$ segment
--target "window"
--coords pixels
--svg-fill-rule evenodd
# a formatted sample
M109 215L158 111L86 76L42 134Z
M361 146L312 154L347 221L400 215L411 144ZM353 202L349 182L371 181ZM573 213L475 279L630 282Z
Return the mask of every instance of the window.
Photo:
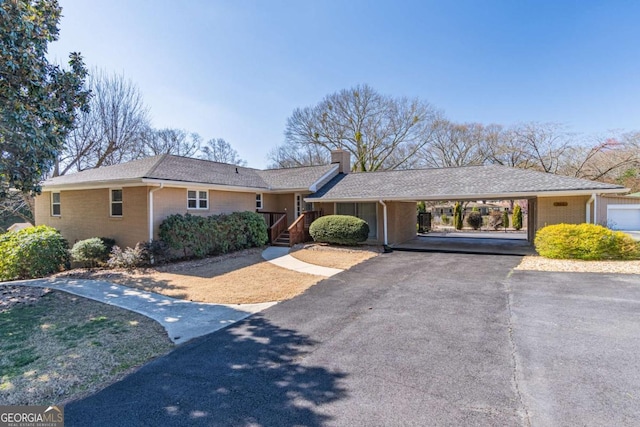
M60 194L59 192L57 193L52 193L51 196L51 215L54 216L61 216L61 209Z
M257 193L256 196L256 209L258 210L263 209L263 205L262 196L264 196L260 193Z
M336 203L336 214L343 215L348 215L355 216L364 220L369 224L369 238L377 238L377 203Z
M111 191L111 217L121 217L123 214L123 189L115 189Z
M187 190L187 198L188 202L187 205L188 209L208 209L208 191Z
M295 196L295 217L297 218L301 215L302 205L302 197L301 195L296 193Z

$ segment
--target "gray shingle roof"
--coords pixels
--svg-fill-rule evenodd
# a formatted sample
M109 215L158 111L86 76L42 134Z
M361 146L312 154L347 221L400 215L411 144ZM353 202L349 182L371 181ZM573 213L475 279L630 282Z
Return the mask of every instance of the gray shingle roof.
M205 160L169 155L161 155L116 165L87 170L78 173L52 178L44 182L44 186L58 186L96 184L117 181L150 179L229 186L279 190L308 188L335 166L331 165L270 170L265 171Z
M256 171L266 183L267 182L270 188L275 190L282 189L290 189L294 188L301 189L303 188L308 189L322 177L337 166L330 164L328 165L291 168L282 169L262 170Z
M444 200L482 196L490 199L492 194L497 197L507 194L529 196L551 191L575 191L592 190L596 192L605 190L625 190L622 186L526 170L493 165L450 168L357 173L339 175L317 192L307 198L318 201L359 200Z

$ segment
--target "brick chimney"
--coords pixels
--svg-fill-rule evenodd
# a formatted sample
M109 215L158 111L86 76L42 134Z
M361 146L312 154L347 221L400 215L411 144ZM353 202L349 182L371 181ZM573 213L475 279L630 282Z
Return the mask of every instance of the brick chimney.
M335 150L331 151L331 164L339 164L339 173L344 174L349 173L351 168L350 161L350 154L348 151L339 149L340 150Z

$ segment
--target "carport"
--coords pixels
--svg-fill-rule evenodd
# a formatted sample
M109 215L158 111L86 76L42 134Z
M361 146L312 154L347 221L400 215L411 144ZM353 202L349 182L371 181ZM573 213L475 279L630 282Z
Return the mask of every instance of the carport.
M313 204L315 210L320 210L325 214L343 213L346 207L358 217L358 206L368 213L365 218L373 231L370 242L396 247L416 238L416 203L422 201L459 201L528 200L527 241L532 242L537 230L547 225L562 223L587 223L593 199L601 195L626 193L628 189L618 185L556 175L535 171L495 165L430 169L404 170L339 174L317 192L306 197L305 201Z

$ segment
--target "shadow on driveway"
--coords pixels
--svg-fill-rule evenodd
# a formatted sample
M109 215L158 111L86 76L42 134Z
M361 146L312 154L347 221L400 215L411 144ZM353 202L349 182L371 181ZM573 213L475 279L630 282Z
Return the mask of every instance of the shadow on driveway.
M316 412L313 408L346 397L346 392L340 383L347 375L315 366L304 366L298 362L317 344L312 339L293 330L279 327L258 315L232 327L180 347L170 354L143 367L135 374L86 399L68 404L65 409L65 420L68 426L185 425L236 425L321 426L331 418Z

